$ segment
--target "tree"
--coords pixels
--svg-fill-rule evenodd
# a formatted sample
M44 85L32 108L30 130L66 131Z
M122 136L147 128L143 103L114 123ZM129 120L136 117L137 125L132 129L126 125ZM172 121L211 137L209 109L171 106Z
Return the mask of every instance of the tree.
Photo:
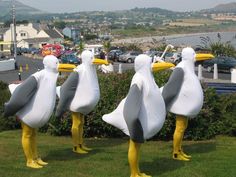
M83 41L83 37L81 37L79 43L79 47L78 45L79 49L79 50L80 55L83 51L85 47L85 45Z
M109 51L110 51L111 45L111 40L104 40L103 43L103 47L106 53L107 55Z
M56 21L55 23L54 21L54 26L59 29L64 29L66 27L66 23L63 21Z

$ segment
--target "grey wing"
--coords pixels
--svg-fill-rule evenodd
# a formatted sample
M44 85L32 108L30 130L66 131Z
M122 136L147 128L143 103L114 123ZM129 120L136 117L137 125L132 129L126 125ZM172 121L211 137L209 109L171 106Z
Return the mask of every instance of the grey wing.
M72 72L70 75L61 87L60 92L60 98L56 111L56 117L60 117L66 112L70 105L72 100L73 100L77 87L79 80L79 76L77 72Z
M7 117L11 116L15 114L26 105L35 94L38 86L36 78L32 76L27 79L21 84L16 88L12 95L10 99L4 106L4 116Z
M124 117L130 134L130 138L134 141L138 143L142 143L144 142L143 129L138 116L139 116L139 112L141 107L142 101L142 89L141 91L135 83L130 89L125 102L123 112Z
M162 93L162 95L164 99L166 107L170 106L169 105L175 97L179 92L182 85L183 80L184 76L184 72L182 68L175 68L168 81L164 86Z

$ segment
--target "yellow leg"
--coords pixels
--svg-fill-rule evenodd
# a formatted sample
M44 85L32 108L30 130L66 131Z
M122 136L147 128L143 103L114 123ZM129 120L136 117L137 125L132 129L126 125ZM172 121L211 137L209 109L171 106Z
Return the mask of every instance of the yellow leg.
M72 126L71 130L72 134L73 148L73 152L80 153L80 154L84 154L89 153L86 150L82 149L83 137L83 130L84 118L82 114L78 113L72 112ZM82 126L82 131L81 129Z
M136 143L132 140L130 139L129 145L128 158L129 163L130 167L131 175L130 177L151 177L151 176L144 174L146 173L141 173L139 169L139 156L141 145L140 143Z
M83 129L84 125L84 121L85 123L84 116L85 115L80 114L80 118L81 122L79 126L79 145L83 150L87 151L91 151L92 149L86 146L83 141L83 137L84 127Z
M48 163L43 161L38 155L37 147L36 136L36 131L37 130L33 129L31 140L31 146L32 150L33 160L39 164L39 165L43 165L43 166L48 164Z
M173 159L178 160L189 161L189 159L183 155L182 150L182 141L184 134L185 131L187 127L188 120L187 118L183 116L177 115L176 118L176 126L173 139Z
M180 147L180 151L181 155L185 157L186 158L190 159L191 157L192 156L185 154L187 153L184 153L182 146L182 143L183 137L182 137L180 145L181 145ZM185 130L188 126L188 119L186 118L185 122L184 120Z
M32 141L32 137L35 136L33 132L36 130L32 128L22 122L21 124L22 128L22 144L23 150L25 154L26 158L27 161L26 166L32 168L42 168L42 166L36 163L33 158Z

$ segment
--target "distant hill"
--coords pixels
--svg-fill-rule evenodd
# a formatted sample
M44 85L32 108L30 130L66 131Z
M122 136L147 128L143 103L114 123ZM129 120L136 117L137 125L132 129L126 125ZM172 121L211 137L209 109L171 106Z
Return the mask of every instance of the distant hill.
M15 1L16 13L17 17L18 15L22 15L24 16L29 15L42 14L43 12L35 8L33 8L22 3L18 1ZM6 0L0 0L0 17L4 17L11 16L12 11L11 7L12 9L12 1Z
M210 9L205 9L201 11L208 12L223 12L232 13L236 13L236 2L231 2L233 3L221 4L220 4L216 6L215 7Z

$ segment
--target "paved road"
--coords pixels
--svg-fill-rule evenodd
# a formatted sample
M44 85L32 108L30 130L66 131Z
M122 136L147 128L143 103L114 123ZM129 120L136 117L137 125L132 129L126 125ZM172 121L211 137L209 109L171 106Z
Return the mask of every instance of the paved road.
M21 76L22 80L24 80L30 76L30 75L43 68L43 65L42 60L36 59L30 59L23 56L17 56L17 62L18 66L22 66L23 70L23 73L22 71ZM14 70L12 71L8 71L0 72L0 80L5 82L10 83L14 81L18 80L19 76L18 77L19 70ZM30 70L26 71L26 64L28 64Z
M230 82L231 78L231 73L227 72L229 73L225 72L221 72L219 73L218 74L218 79L225 80L229 80ZM209 73L208 71L207 73L207 70L203 68L203 77L206 78L213 79L213 72ZM196 74L197 72L197 70L199 69L195 68Z
M21 76L22 80L24 80L30 76L30 75L43 68L43 65L42 60L38 59L33 59L22 56L17 56L18 65L23 67L23 73L22 71ZM5 82L10 83L19 79L18 75L19 71L17 70L13 70L15 71L10 71L0 72L0 80L4 81ZM122 70L124 71L129 70L134 68L134 64L122 63L115 62L114 64L114 68L115 72L118 72L120 63L122 66ZM230 73L219 73L219 79L224 80L230 80L231 76ZM210 73L206 72L203 68L203 77L206 78L212 79L213 77L213 73ZM29 69L27 72L25 69L26 64L28 64L29 68ZM197 68L195 68L196 70L196 74L197 72Z

